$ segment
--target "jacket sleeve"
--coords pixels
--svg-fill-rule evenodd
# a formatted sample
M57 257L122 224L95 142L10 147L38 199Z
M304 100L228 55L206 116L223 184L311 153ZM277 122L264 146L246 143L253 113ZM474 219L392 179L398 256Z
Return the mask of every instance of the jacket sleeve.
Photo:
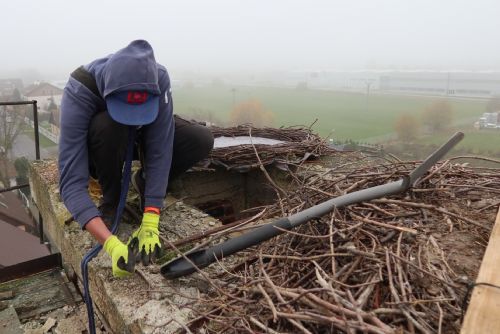
M89 168L87 138L88 128L92 117L96 111L96 97L74 79L70 78L64 92L61 103L61 111L59 153L59 169L60 177L59 186L61 197L65 205L78 223L84 228L88 221L93 218L100 215L98 210L88 194Z
M160 79L160 86L162 93L158 115L155 121L144 128L144 143L146 171L145 202L145 206L152 206L162 208L163 202L166 192L172 159L174 132L173 105L170 86L170 81L165 71L164 74Z

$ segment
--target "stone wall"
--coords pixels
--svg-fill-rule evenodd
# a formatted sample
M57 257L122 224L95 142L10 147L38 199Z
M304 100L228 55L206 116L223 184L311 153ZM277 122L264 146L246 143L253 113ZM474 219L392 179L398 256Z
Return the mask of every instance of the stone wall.
M192 313L191 309L178 305L188 304L190 297L195 297L203 283L197 274L171 281L164 279L159 272L159 265L145 267L138 265L134 276L124 279L112 278L110 257L102 251L89 265L89 278L91 293L96 308L103 319L115 333L171 333L182 327ZM61 202L58 190L57 169L56 161L40 161L32 163L30 181L33 197L42 215L45 233L52 246L61 252L65 266L76 273L77 280L81 283L80 261L84 255L94 245L94 241L86 231L82 231L76 221L71 221L69 213ZM172 241L213 228L221 223L176 199L170 199L162 212L160 226L161 233L167 240ZM129 214L125 214L117 234L122 241L126 241L137 224L136 218Z

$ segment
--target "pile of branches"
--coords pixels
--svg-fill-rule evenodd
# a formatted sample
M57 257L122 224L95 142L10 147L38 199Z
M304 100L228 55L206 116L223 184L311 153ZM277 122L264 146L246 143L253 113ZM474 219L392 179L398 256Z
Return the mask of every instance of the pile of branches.
M218 148L213 149L208 160L209 164L221 166L229 170L236 170L244 172L250 169L257 168L261 165L267 165L275 163L282 164L295 163L299 163L312 157L317 157L333 151L325 142L322 138L317 135L312 133L310 129L301 127L275 128L255 128L249 125L239 125L241 126L224 128L218 127L210 127L215 138L224 136L225 137L250 136L266 138L283 141L283 143L273 145L251 144ZM259 160L254 152L258 151Z
M443 333L459 333L464 299L467 295L467 283L474 280L478 268L460 268L461 263L449 263L451 252L442 244L445 237L457 233L467 236L470 243L466 248L476 248L479 262L486 247L500 199L500 168L468 167L452 159L437 165L406 194L350 206L318 219L251 249L233 262L227 260L218 264L223 271L206 278L214 288L212 292L202 296L195 302L197 317L185 325L193 332L202 328L207 333ZM280 200L275 204L259 209L258 219L289 215L339 195L396 180L410 172L418 163L394 161L374 166L364 166L357 155L351 154L357 158L336 167L320 171L310 170L305 166L290 175L295 191L287 193L276 188ZM261 223L244 221L236 230L248 230Z

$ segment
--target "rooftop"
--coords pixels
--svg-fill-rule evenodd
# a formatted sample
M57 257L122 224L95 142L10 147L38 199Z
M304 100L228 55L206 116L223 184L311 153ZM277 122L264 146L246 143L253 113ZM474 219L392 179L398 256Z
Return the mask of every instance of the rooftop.
M485 161L489 165L475 166L470 163L479 159L453 158L440 162L407 193L351 206L316 219L303 226L187 277L167 281L161 274L159 265L146 267L138 266L133 277L120 280L111 278L110 259L102 253L92 261L89 269L91 290L98 315L109 331L138 333L193 332L291 332L318 333L356 330L377 333L408 331L459 333L461 324L462 302L466 299L467 283L475 281L500 201L498 161ZM333 152L314 137L299 137L299 144L264 146L255 144L222 148L214 152L209 160L176 181L161 216L160 229L164 246L168 250L162 263L194 247L216 243L238 235L279 217L290 215L332 197L399 179L415 167L417 161L404 162L389 156L368 156L358 152ZM57 169L55 161L34 162L30 179L34 197L44 219L46 233L52 244L60 250L67 267L80 282L80 260L93 243L87 232L82 232L61 203L57 188ZM129 204L118 234L124 241L138 222L136 194L131 191L128 197ZM274 129L268 138L281 140L288 134ZM239 135L249 129L230 129L229 135ZM98 189L91 184L90 190L97 202ZM299 130L287 133L308 134Z

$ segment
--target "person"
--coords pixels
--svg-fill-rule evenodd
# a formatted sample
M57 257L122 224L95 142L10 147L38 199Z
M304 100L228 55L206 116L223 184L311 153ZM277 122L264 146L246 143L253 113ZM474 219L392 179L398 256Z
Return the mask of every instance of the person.
M64 91L61 107L59 154L60 192L63 202L76 221L97 240L111 257L113 276L118 277L128 276L130 272L124 269L130 260L127 246L109 231L113 213L118 205L120 197L122 173L131 128L135 128L134 158L141 158L142 166L132 177L132 183L141 194L143 212L141 226L129 237L128 245L138 246L143 263L147 265L153 261L161 246L158 235L159 217L169 180L178 176L199 161L207 157L213 146L213 136L208 128L173 115L173 105L170 79L166 68L156 62L151 44L144 40L137 40L113 54L96 60L72 72ZM88 193L89 176L96 178L101 186L102 194L99 207L94 204Z

